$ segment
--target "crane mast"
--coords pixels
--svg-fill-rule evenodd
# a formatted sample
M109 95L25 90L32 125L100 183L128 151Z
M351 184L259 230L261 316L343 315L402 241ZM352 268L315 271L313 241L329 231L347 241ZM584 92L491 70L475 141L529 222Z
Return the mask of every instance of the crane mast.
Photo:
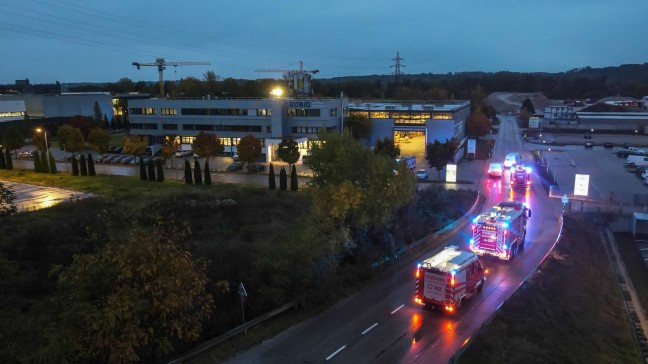
M165 97L164 86L163 72L167 66L171 66L175 67L180 66L203 65L210 65L210 62L183 62L167 61L163 58L156 58L156 60L154 63L150 63L132 62L132 65L136 66L138 70L144 66L150 66L157 67L159 75L159 81L160 97L163 98Z

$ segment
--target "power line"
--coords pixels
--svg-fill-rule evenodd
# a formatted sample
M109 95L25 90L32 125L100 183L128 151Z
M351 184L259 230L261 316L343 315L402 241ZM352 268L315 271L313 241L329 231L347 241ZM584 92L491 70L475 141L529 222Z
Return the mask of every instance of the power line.
M401 71L401 67L405 69L405 65L400 64L404 59L400 57L398 50L397 53L396 58L391 59L396 63L390 67L395 69L393 73L392 73L395 77L395 83L399 83L400 79L403 74Z

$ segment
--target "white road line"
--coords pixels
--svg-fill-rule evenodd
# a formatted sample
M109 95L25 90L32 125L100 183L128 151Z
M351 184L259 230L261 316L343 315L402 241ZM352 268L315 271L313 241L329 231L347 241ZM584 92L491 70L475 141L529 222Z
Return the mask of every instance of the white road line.
M398 311L405 306L404 305L404 304L400 306L391 312L392 315Z
M366 329L366 330L362 332L362 336L363 335L365 334L378 325L379 324L375 323L370 327Z
M346 345L345 345L341 347L333 353L326 358L326 361L328 361L341 351L345 349L346 347Z
M642 248L638 249L643 251L644 250L648 250L648 248Z

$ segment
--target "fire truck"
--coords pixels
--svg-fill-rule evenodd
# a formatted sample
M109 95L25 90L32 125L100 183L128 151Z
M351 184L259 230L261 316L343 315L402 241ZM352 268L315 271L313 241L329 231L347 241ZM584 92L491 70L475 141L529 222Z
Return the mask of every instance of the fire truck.
M417 264L416 275L415 302L428 308L437 307L444 308L446 312L452 312L460 309L463 301L481 291L485 281L485 275L487 271L474 253L466 251L460 251L457 246L449 246L437 254Z
M531 216L531 210L523 203L511 201L503 201L474 218L472 222L472 232L473 236L470 242L470 250L476 254L481 256L485 254L491 255L503 260L509 260L516 256L520 250L524 248L527 221Z
M531 167L525 167L523 164L519 164L511 168L510 179L510 184L512 188L520 188L531 189L531 171L532 171Z

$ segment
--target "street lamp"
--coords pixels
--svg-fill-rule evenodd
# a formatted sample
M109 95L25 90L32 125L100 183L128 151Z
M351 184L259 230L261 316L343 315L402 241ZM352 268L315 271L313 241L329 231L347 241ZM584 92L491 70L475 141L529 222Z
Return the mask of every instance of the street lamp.
M49 152L47 136L47 131L43 129L39 128L38 128L35 130L39 133L43 132L44 134L45 141L46 145L46 152L49 157Z

